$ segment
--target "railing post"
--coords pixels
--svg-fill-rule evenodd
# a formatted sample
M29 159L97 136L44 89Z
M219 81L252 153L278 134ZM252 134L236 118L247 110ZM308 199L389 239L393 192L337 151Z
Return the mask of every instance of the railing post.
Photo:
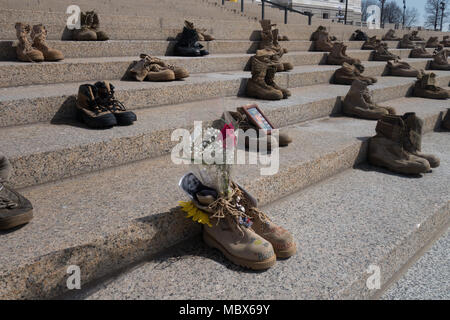
M222 0L222 5L224 5L225 0Z
M244 10L244 0L241 0L241 12L245 11Z
M312 15L308 15L308 25L311 25L312 23Z
M262 10L261 19L264 20L265 10L264 11L265 7L265 2L266 1L262 0Z
M288 11L287 7L285 7L284 20L284 24L287 24L288 16Z

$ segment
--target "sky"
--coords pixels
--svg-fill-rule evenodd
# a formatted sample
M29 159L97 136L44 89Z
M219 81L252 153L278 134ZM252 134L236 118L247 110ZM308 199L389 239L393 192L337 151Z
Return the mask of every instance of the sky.
M416 7L419 11L420 14L418 18L418 22L417 25L423 25L424 19L424 15L425 9L424 11L426 0L406 0L406 4L407 8L410 7ZM403 0L395 0L400 7L403 7Z

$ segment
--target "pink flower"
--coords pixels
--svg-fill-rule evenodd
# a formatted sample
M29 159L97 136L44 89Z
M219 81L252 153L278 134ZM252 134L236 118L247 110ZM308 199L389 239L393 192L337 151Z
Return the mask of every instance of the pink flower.
M221 131L221 137L223 141L223 147L226 148L227 148L227 140L229 139L231 140L228 140L233 142L233 146L236 146L236 137L234 131L235 128L234 127L232 123L228 124L225 124Z

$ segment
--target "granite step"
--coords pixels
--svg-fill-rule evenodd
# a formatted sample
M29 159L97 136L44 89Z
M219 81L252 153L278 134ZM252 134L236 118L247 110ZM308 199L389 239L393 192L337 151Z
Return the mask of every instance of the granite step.
M104 42L83 42L69 41L49 40L48 43L50 47L60 50L64 53L66 59L71 58L110 57L114 57L137 56L142 53L146 53L152 55L157 55L168 56L173 55L173 51L176 41L160 40L112 40ZM217 41L200 42L209 52L216 54L239 53L255 53L258 48L259 41L241 40L215 40ZM0 61L16 61L16 49L17 41L11 40L4 40L0 42ZM282 41L281 46L290 52L299 51L308 51L312 49L312 42L305 40ZM363 41L344 41L349 49L361 49ZM396 48L398 44L397 42L387 42L391 48Z
M169 156L164 156L37 186L20 190L34 205L35 218L31 223L15 231L0 233L2 244L0 248L0 297L9 299L20 298L49 298L66 292L67 266L77 265L82 269L82 285L134 263L199 233L199 225L191 223L175 206L178 200L185 200L177 185L178 178L191 167L173 164ZM261 165L242 165L235 168L236 180L241 183L265 205L313 184L362 162L366 156L366 139L374 134L375 122L342 117L327 117L293 125L286 128L295 141L290 146L279 150L280 167L277 174L263 177L260 173ZM425 121L424 131L429 132L438 125L444 108L439 101L414 98L401 98L387 102L397 108L398 112L417 112ZM432 151L443 158L442 166L423 178L408 181L421 181L439 174L439 181L445 184L448 175L447 162L442 152L438 152L424 138L423 152ZM445 191L434 179L430 186L439 187L440 193L427 194L428 201ZM389 178L395 176L382 174L379 180L388 183ZM305 262L302 245L304 240L299 245L301 260ZM421 212L428 214L432 212L425 207ZM316 212L305 208L302 212ZM405 193L402 197L396 196L396 200L405 198ZM339 204L345 198L337 197ZM355 196L361 197L360 193L353 192ZM367 196L375 197L371 191ZM344 236L340 241L349 240ZM390 204L380 200L380 204ZM316 233L305 232L310 236ZM327 211L334 206L328 205Z
M192 74L187 80L167 83L159 82L112 81L116 88L116 96L130 109L136 109L204 100L226 96L243 95L245 88L245 79L250 78L250 72L239 71L205 74ZM0 127L34 123L44 121L57 122L61 119L71 118L74 116L76 96L80 82L51 85L38 85L9 88L0 88ZM278 84L289 88L328 83L339 66L317 65L296 67L288 73L281 72L276 75L276 80ZM363 63L365 67L364 75L373 76L379 76L384 73L385 63L381 62L368 61ZM427 59L408 59L409 64L419 69L426 68ZM442 77L449 73L444 71L437 73Z
M79 58L66 59L58 62L49 62L35 63L12 61L0 61L0 88L44 84L50 84L71 82L88 81L99 79L125 79L127 71L133 62L140 59L137 55L130 57L113 57ZM191 73L198 73L221 72L243 70L249 70L251 54L212 54L202 57L169 57L163 58L168 62L187 69ZM290 62L295 66L324 64L328 53L322 52L299 52L286 53L281 61ZM372 53L367 50L348 50L347 54L362 61L368 61ZM392 49L391 52L404 58L408 58L410 49Z
M235 300L286 299L372 299L380 290L369 289L365 283L374 271L366 271L372 266L380 268L381 291L398 271L442 230L448 229L450 221L450 194L447 189L450 182L450 153L450 132L426 134L422 142L428 151L441 158L441 166L431 173L416 179L393 174L367 165L361 165L343 172L318 184L268 205L263 208L275 221L292 232L298 244L298 253L289 259L278 261L274 267L263 273L249 272L228 262L220 252L208 248L198 235L154 257L147 258L145 262L125 272L92 285L85 285L80 292L73 293L65 298L137 300L156 299L231 299Z
M191 128L195 120L210 121L217 119L224 110L233 110L239 106L254 102L254 99L232 97L144 109L135 111L139 120L131 127L116 127L106 130L89 130L83 124L69 120L51 123L39 123L30 125L1 128L0 150L10 159L13 167L13 177L10 182L17 187L24 187L52 181L145 159L157 157L170 153L176 142L171 140L171 135L174 130L180 128ZM348 92L348 86L332 85L315 85L292 89L292 96L287 100L272 102L257 102L278 127L339 112L340 98ZM375 101L384 101L406 96L410 90L414 80L406 78L384 77L371 88ZM446 84L450 79L450 74L437 80ZM449 104L445 101L436 102L443 108ZM428 103L424 98L423 103Z

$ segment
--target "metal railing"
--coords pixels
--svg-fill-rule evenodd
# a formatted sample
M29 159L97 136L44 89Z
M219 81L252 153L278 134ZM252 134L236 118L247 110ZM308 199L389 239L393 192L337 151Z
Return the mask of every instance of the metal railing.
M288 12L292 12L303 15L308 16L308 25L312 25L312 16L315 15L311 12L304 11L304 12L293 9L290 7L276 3L273 2L268 0L261 0L261 19L264 19L265 13L265 5L266 3L271 4L271 5L284 10L284 24L287 24L288 20ZM241 12L244 12L244 0L240 0L241 6ZM224 5L226 0L222 0L222 5Z

